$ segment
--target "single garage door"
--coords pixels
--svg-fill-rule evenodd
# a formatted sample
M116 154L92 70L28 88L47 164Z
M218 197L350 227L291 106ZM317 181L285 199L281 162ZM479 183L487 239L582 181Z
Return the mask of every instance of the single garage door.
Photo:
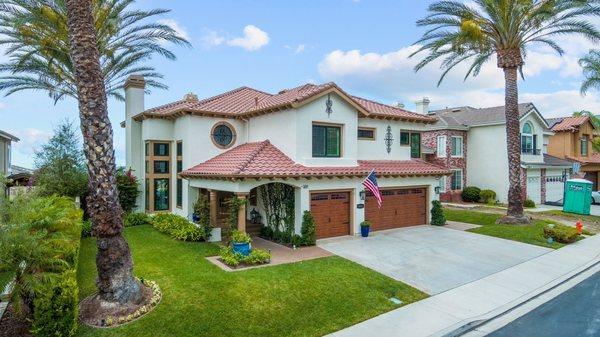
M420 225L427 224L427 219L426 215L427 211L426 188L405 188L403 189L388 189L382 190L383 202L381 208L378 208L377 202L373 194L367 191L366 197L365 214L365 218L371 222L371 230L381 230Z
M319 192L317 193L311 193L311 199L310 208L316 224L316 235L317 239L347 235L350 234L350 192Z
M562 175L546 175L546 203L553 203L562 204L564 195L564 179Z

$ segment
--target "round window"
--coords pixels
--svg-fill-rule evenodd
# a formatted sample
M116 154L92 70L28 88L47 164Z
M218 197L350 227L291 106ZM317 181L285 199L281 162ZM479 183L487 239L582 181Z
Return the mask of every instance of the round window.
M235 135L233 128L228 124L222 123L215 126L212 133L212 138L215 144L221 147L227 147L231 145L234 141Z

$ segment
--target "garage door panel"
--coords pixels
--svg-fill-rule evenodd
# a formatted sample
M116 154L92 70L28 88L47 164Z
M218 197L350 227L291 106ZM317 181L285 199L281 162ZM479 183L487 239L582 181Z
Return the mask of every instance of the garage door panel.
M350 233L350 215L349 206L350 196L349 192L320 192L311 194L311 199L310 208L315 221L317 239L346 235Z
M387 189L382 191L383 198L382 209L378 208L376 200L372 193L367 193L365 218L371 222L372 230L379 230L396 228L426 224L426 190L423 188L405 188L403 189Z

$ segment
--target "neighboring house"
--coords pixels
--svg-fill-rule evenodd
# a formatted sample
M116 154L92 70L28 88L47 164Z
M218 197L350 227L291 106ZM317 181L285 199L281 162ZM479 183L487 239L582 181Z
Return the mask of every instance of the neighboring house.
M500 202L507 202L509 185L508 180L508 164L506 142L505 110L503 106L487 108L475 108L466 106L429 112L429 115L438 119L423 136L424 145L435 149L435 153L426 156L428 161L448 168L452 173L448 179L443 178L440 182L441 201L459 201L461 189L468 185L495 191ZM544 118L532 103L519 104L521 139L521 162L523 181L523 194L536 203L559 202L563 197L563 182L572 166L570 162L548 155L547 151L548 138L553 134ZM427 112L429 101L425 99L417 103L418 109Z
M138 201L139 207L149 212L171 212L189 217L199 193L209 195L212 222L218 226L224 225L228 210L227 200L234 196L248 200L248 204L240 210L238 228L246 231L246 220L253 209L265 216L262 197L256 187L276 182L292 185L294 193L294 227L296 233L300 233L303 212L310 210L315 219L318 239L360 233L360 222L366 219L372 221L372 230L427 224L432 200L436 199L435 190L440 178L449 173L447 169L422 160L421 134L437 119L350 95L333 83L318 85L308 84L272 94L246 87L242 87L202 100L189 93L181 100L150 109L144 107L144 78L133 76L126 81L126 163L140 179L142 194ZM380 211L374 196L364 191L362 182L371 170L375 170L384 195L383 206Z
M11 158L11 144L14 142L18 142L20 139L4 131L0 130L0 175L8 176L12 173Z
M593 189L598 191L598 185L600 169L600 154L594 151L592 145L592 140L596 137L600 135L600 131L596 129L588 116L573 116L571 117L554 118L548 120L551 125L554 135L550 137L548 145L548 153L554 156L574 161L580 164L580 173L583 177L593 183Z

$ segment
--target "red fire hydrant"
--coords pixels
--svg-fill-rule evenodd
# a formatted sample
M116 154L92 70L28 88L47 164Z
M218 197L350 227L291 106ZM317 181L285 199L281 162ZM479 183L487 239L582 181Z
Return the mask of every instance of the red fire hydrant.
M583 225L581 220L578 220L576 224L576 227L578 234L582 234L583 229Z

